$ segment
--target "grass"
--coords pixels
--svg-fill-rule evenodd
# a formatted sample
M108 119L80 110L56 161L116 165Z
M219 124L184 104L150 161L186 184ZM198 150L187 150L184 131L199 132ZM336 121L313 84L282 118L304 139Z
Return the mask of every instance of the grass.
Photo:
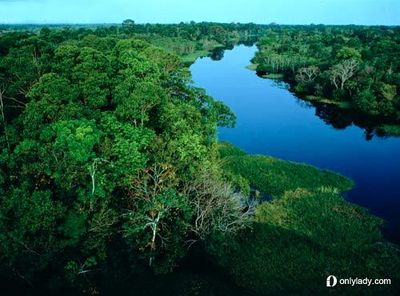
M258 66L257 64L251 64L247 66L246 65L246 69L253 70L251 71L256 71Z
M226 159L228 157L243 156L247 155L246 152L245 152L239 148L227 142L219 142L218 144L218 148L219 154L222 159Z
M345 109L350 109L351 107L351 106L350 102L346 102L342 101L343 102L332 100L327 98L315 96L307 95L309 96L305 96L304 99L305 100L312 102L317 102L326 104L335 105L340 108Z
M313 191L320 190L324 188L330 188L339 192L350 190L353 186L353 182L349 179L339 174L329 171L321 170L309 165L286 161L267 156L255 155L247 155L244 152L228 143L220 143L219 149L220 155L224 160L224 168L228 171L248 179L250 186L273 198L277 198L289 190L295 190L298 188L302 188Z
M263 78L277 80L283 80L284 76L283 74L273 73L269 73L271 74L266 74L262 76ZM259 70L259 64L253 64L253 63L245 67L250 70L255 71Z
M224 248L219 249L219 262L235 280L238 285L248 288L262 295L280 295L284 292L288 295L324 295L328 292L325 286L327 276L332 274L342 278L354 277L392 278L392 286L358 287L338 287L334 289L335 294L364 295L394 295L398 287L400 257L398 250L383 242L379 229L381 221L367 213L362 209L343 200L341 196L334 192L314 193L301 189L286 192L281 198L261 205L257 209L253 230L241 233L237 239L226 244Z
M319 170L311 166L289 162L265 156L246 155L243 151L227 143L221 143L218 148L225 165L224 169L248 179L251 185L272 195L274 199L259 205L256 210L252 229L243 231L234 239L222 242L210 250L220 264L238 285L252 290L262 295L323 295L331 293L345 295L395 295L399 287L400 271L398 267L400 263L400 252L397 246L390 245L383 240L380 230L383 221L371 215L364 209L344 200L340 193L351 188L354 184L349 179L333 172ZM341 278L355 277L362 278L392 278L392 285L368 287L360 286L351 287L340 286L328 291L325 285L326 277L331 274Z
M181 58L182 62L185 64L191 64L193 63L198 59L196 58L208 56L209 52L206 50L198 50L196 51L186 55L182 55Z
M281 80L285 77L284 76L283 74L271 73L270 74L266 74L262 76L263 78L277 80Z
M163 49L171 53L173 53L179 56L184 64L188 66L195 62L197 58L207 56L209 55L211 51L222 45L214 41L203 40L197 41L192 41L178 37L154 37L147 40L154 45Z

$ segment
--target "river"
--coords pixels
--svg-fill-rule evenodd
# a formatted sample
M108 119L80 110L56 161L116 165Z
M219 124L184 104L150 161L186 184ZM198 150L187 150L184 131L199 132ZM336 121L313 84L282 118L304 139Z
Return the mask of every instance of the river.
M366 136L365 130L354 125L337 127L320 115L327 112L322 105L318 108L298 98L288 90L284 83L258 77L254 71L245 69L257 50L256 46L247 47L242 44L231 50L226 50L221 60L216 60L209 57L198 59L190 68L194 85L206 89L208 94L228 105L237 116L236 128L220 128L218 132L218 140L231 142L251 154L265 154L287 160L311 164L321 168L337 171L353 179L356 184L354 189L346 194L346 199L366 208L372 213L387 221L384 230L385 236L392 241L400 242L400 138L388 137Z

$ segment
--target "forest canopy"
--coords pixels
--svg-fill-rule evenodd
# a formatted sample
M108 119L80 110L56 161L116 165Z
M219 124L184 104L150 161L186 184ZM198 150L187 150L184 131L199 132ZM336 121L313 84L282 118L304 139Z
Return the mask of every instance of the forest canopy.
M214 53L216 58L221 58L224 49L240 43L251 44L258 40L260 50L254 60L259 71L282 75L301 94L328 97L393 124L398 122L399 66L396 61L398 45L398 28L381 28L283 27L276 25L197 23L183 23L172 25L138 24L128 19L121 26L19 27L0 26L0 277L13 288L70 293L99 294L107 283L140 286L143 279L150 279L147 289L132 289L151 295L165 279L168 287L177 285L180 292L173 295L235 295L220 287L219 277L212 282L199 275L184 274L176 269L197 256L201 262L217 268L237 290L264 295L281 293L283 285L293 293L318 293L329 269L338 273L365 270L373 277L398 279L398 247L385 241L380 231L382 221L343 199L341 194L354 186L353 181L336 173L265 156L252 156L229 144L217 142L217 127L234 127L236 118L229 108L192 84L187 66L199 57ZM390 294L399 286L375 288ZM295 281L289 282L285 274L294 274ZM311 267L304 273L304 264Z
M188 86L190 77L179 57L139 38L92 35L90 31L71 30L57 31L43 29L37 34L26 32L13 32L1 36L1 100L0 211L0 256L2 272L30 283L35 283L46 274L50 272L60 275L75 285L81 276L110 268L110 254L117 252L126 259L132 271L147 267L158 273L170 272L187 251L189 243L204 239L215 232L228 233L245 226L246 220L241 211L245 202L244 197L226 185L218 166L214 165L216 157L216 126L233 126L235 117L226 106L206 95L203 90ZM211 212L201 213L197 203L205 203L203 196L213 196L215 202ZM199 172L207 172L209 185L215 183L215 192L208 192L204 184L205 180ZM215 226L212 222L213 217L222 217ZM200 214L203 225L195 225ZM123 30L130 30L130 26L123 25ZM223 215L224 211L231 211L230 215Z

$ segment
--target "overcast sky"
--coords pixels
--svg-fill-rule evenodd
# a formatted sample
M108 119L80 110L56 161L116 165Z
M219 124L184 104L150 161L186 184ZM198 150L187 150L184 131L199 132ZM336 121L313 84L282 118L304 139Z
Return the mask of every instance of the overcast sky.
M266 23L275 22L281 24L337 24L400 25L400 0L112 0L108 1L104 0L0 0L0 23L121 23L123 19L132 18L138 23L174 23L182 21L190 21L245 22Z

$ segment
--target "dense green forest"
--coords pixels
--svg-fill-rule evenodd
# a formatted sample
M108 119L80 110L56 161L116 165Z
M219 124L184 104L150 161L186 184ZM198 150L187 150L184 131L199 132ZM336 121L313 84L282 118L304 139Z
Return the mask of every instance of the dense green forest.
M192 63L197 57L206 55L211 51L219 47L225 48L230 47L240 42L254 43L265 31L266 26L262 25L233 23L229 24L211 23L183 23L170 25L152 24L137 24L132 20L125 20L123 24L114 26L86 25L67 27L60 25L55 25L44 28L38 25L24 25L14 26L0 25L0 31L4 34L8 32L13 32L22 36L33 33L41 35L47 34L52 35L45 38L48 42L57 43L72 39L80 39L85 38L89 43L92 36L122 39L132 37L139 38L147 41L168 51L171 51L178 55L182 58L184 63ZM4 52L19 38L8 33L8 37L3 36L0 46L0 51Z
M266 77L282 79L290 84L294 92L301 97L312 102L333 104L339 108L357 111L368 120L372 120L381 134L400 135L400 29L396 27L365 27L349 26L343 27L321 26L277 26L269 29L261 39L258 45L260 50L253 61L257 70Z
M205 91L191 86L187 64L217 48L252 42L266 34L260 43L261 52L254 60L259 61L273 38L272 48L281 48L281 41L303 31L291 29L279 35L269 26L242 24L193 23L174 25L138 25L128 19L121 26L66 28L10 28L3 26L0 35L0 101L1 105L0 170L0 274L3 286L24 293L87 294L91 295L113 293L117 286L126 289L120 293L136 295L168 294L175 295L231 295L319 293L326 292L325 281L328 274L349 274L392 279L392 286L376 286L364 292L394 294L398 288L400 257L398 247L385 241L380 231L382 221L343 199L341 193L351 189L354 183L345 177L332 172L264 156L251 156L226 143L218 143L216 137L217 127L233 127L236 116L222 103L206 95ZM391 117L396 115L398 65L393 57L392 76L372 79L371 92L382 88L393 95L388 101L393 103ZM197 267L200 262L205 262L228 277L222 279L235 289L212 281ZM355 45L339 51L338 59L354 60L346 55L359 53L357 66L366 55ZM343 81L343 90L330 89L344 102L348 96L350 81ZM312 84L297 84L305 89Z

